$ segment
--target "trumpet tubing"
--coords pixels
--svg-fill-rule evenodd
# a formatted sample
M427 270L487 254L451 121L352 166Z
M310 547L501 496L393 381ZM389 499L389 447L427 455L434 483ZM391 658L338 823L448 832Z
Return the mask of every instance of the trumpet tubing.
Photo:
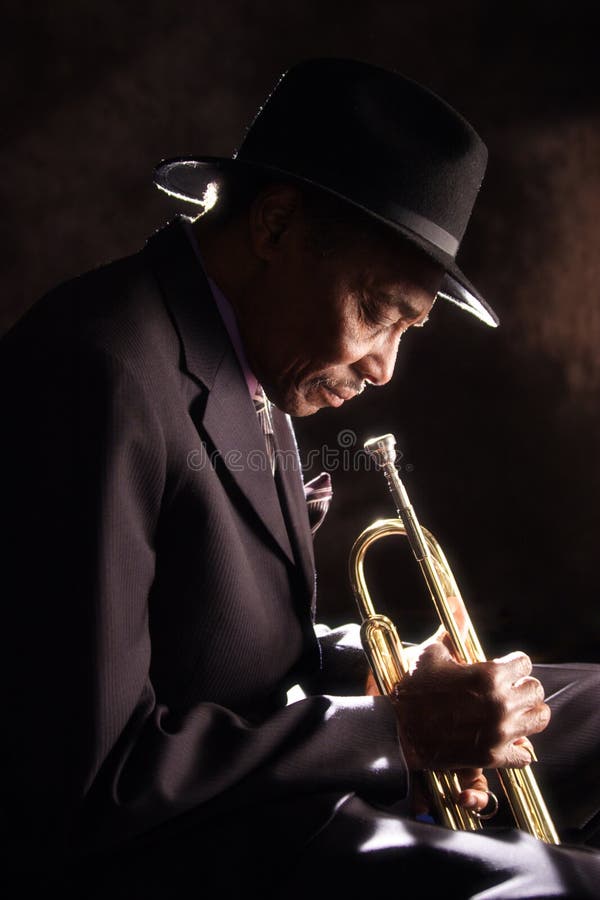
M361 617L361 640L379 690L383 695L391 695L395 686L409 671L407 659L395 625L388 617L377 613L369 592L364 572L364 561L368 550L376 541L391 535L406 537L418 562L440 622L450 637L455 658L466 664L485 661L485 655L468 614L464 628L460 629L447 598L451 596L462 599L451 569L439 544L433 535L419 524L395 465L395 440L392 434L366 441L365 447L385 474L398 514L398 518L378 520L365 528L355 541L349 558L349 575ZM560 844L559 838L530 766L497 770L498 777L518 828L547 843ZM428 788L439 822L450 829L478 831L482 826L481 817L459 805L457 798L461 788L457 774L453 771L435 769L425 773Z

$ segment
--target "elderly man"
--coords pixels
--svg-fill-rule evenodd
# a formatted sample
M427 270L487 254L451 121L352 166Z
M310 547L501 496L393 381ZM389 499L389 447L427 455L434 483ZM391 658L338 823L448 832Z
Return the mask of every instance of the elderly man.
M390 380L400 339L408 328L425 322L437 297L454 302L492 326L497 318L454 261L485 171L486 150L471 126L437 96L399 75L349 60L313 60L290 69L268 98L233 159L180 159L163 162L154 176L160 188L206 208L193 225L180 217L152 237L142 251L60 286L34 307L6 338L4 357L9 444L7 507L10 526L4 636L5 781L7 870L25 886L59 885L64 895L85 898L182 897L190 884L217 883L220 897L250 892L270 897L363 893L373 878L408 879L414 896L431 897L441 880L449 897L593 897L600 882L600 859L584 842L593 831L598 795L594 667L548 668L544 684L564 707L573 747L552 760L558 779L570 778L559 826L581 847L554 847L507 826L472 835L415 819L411 776L433 766L460 770L462 806L482 812L491 798L481 767L524 766L532 760L529 736L557 730L540 681L523 652L475 665L457 665L441 637L414 649L413 669L392 699L367 686L367 669L354 626L316 629L312 532L328 478L303 486L290 418L345 403L366 387ZM289 703L288 690L299 683L305 697Z

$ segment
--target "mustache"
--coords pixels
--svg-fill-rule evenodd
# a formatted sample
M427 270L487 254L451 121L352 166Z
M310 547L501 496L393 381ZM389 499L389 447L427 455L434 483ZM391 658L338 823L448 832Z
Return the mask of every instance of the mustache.
M333 378L329 376L323 375L312 379L309 383L310 388L318 388L322 386L334 392L337 390L350 391L358 395L362 393L366 387L368 383L365 379L355 379L349 378L341 380Z

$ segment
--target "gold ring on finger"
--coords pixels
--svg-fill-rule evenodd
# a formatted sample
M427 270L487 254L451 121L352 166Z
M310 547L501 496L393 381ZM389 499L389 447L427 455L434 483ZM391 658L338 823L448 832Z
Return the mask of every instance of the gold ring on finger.
M497 814L499 807L499 803L495 794L491 791L487 789L486 793L488 796L488 802L482 811L475 811L475 815L482 821L486 821L493 818ZM491 808L489 812L486 812L491 803Z

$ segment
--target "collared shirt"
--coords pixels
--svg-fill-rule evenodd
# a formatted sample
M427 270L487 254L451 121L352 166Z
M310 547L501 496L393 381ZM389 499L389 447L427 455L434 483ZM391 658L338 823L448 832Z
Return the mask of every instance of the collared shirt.
M258 384L258 380L251 370L243 346L242 341L234 311L232 306L218 286L211 278L207 276L217 306L235 351L246 381L251 398L256 394Z

